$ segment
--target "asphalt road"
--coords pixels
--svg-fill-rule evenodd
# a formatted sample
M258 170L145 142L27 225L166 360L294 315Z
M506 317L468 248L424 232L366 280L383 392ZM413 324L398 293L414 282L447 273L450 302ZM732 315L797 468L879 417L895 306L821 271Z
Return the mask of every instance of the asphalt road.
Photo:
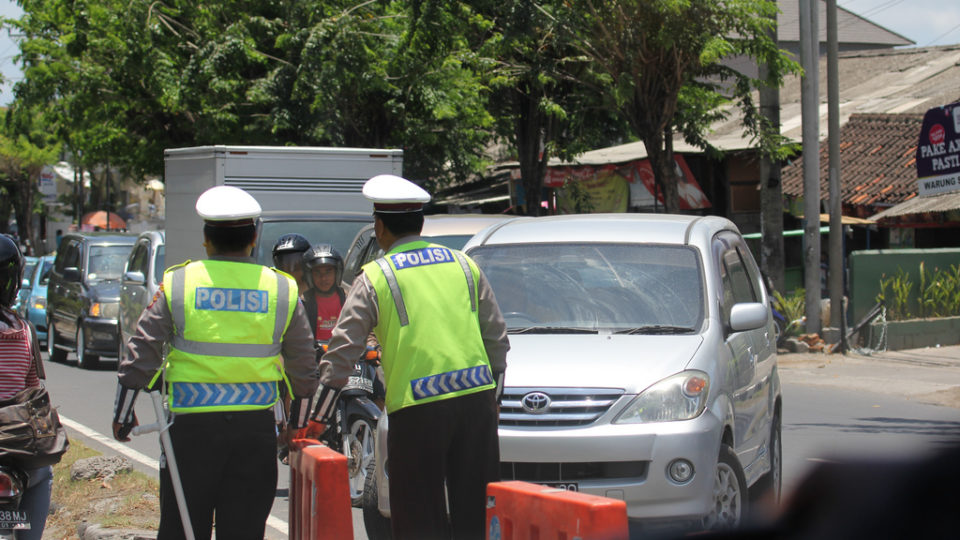
M960 442L960 409L924 404L894 396L835 387L815 386L793 383L789 373L783 372L784 414L783 436L784 462L784 495L788 494L811 468L824 461L876 459L906 459L922 456L948 444ZM156 474L155 463L159 455L159 443L154 435L141 436L124 445L115 442L110 435L110 424L116 385L116 362L107 360L96 372L77 368L71 353L66 364L47 363L47 386L72 436L109 455L121 453L118 448L136 451L139 455L126 453L141 471ZM267 532L271 539L286 538L288 468L280 465L278 493ZM154 417L149 400L141 397L136 406L141 423L151 423ZM353 509L355 538L366 539L359 509Z

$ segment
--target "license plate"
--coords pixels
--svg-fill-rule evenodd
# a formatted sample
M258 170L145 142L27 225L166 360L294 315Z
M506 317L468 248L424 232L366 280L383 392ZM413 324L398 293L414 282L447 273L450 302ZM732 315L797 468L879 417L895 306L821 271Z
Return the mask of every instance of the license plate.
M565 491L572 491L576 492L579 491L579 484L576 482L540 482L541 484L552 488L559 489Z
M0 510L0 529L12 529L21 530L30 529L30 525L27 512L22 510L18 511L10 510Z

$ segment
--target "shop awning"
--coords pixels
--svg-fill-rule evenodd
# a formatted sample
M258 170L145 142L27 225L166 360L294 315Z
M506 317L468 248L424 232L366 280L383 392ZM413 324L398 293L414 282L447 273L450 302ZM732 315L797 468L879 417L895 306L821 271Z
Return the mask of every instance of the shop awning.
M945 212L960 209L960 191L955 191L938 195L919 197L915 197L891 207L871 217L875 221L911 214L917 214L939 212Z

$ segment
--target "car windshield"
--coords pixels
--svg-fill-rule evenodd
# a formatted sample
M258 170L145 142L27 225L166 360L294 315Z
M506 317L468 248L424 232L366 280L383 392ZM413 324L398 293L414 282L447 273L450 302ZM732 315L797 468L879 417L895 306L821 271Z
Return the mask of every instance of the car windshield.
M118 245L114 246L91 246L88 259L87 280L94 281L113 279L119 279L131 249L131 245Z
M160 244L157 248L154 264L154 281L157 285L162 281L165 268L165 246Z
M42 266L36 270L39 272L39 279L38 284L44 286L48 284L50 271L53 266L53 260L44 260Z
M32 275L33 270L35 269L38 264L38 261L28 261L30 262L25 262L23 276L27 278Z
M264 221L261 227L259 241L255 256L257 262L264 265L273 266L272 253L273 246L282 235L290 233L299 233L308 239L312 245L319 243L330 243L344 258L351 243L361 228L370 223L366 221Z
M477 247L469 252L490 281L510 333L581 333L585 331L667 334L689 333L699 330L704 314L704 298L700 258L697 250L682 246L583 243L579 244L532 244Z

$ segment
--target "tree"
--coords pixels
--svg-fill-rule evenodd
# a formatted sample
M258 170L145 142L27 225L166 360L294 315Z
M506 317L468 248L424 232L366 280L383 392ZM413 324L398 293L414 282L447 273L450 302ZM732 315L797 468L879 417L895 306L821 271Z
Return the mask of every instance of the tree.
M0 171L5 177L0 182L0 191L5 192L3 199L11 201L18 228L19 236L24 240L29 240L32 247L40 246L39 234L34 230L32 216L39 211L38 184L42 168L55 160L59 150L59 146L40 121L41 117L36 111L14 107L7 110L0 133Z
M767 34L778 8L774 0L610 0L602 2L586 0L586 14L576 32L581 38L578 47L607 75L610 106L623 114L634 132L644 143L656 181L663 193L667 212L678 211L678 190L672 148L673 132L679 131L689 143L710 149L704 134L710 123L729 114L721 105L734 102L743 115L744 130L754 139L762 155L782 158L791 150L784 147L778 126L773 126L760 114L753 93L761 84L779 88L785 73L799 69ZM764 78L735 70L722 61L735 56L746 57L767 67Z

